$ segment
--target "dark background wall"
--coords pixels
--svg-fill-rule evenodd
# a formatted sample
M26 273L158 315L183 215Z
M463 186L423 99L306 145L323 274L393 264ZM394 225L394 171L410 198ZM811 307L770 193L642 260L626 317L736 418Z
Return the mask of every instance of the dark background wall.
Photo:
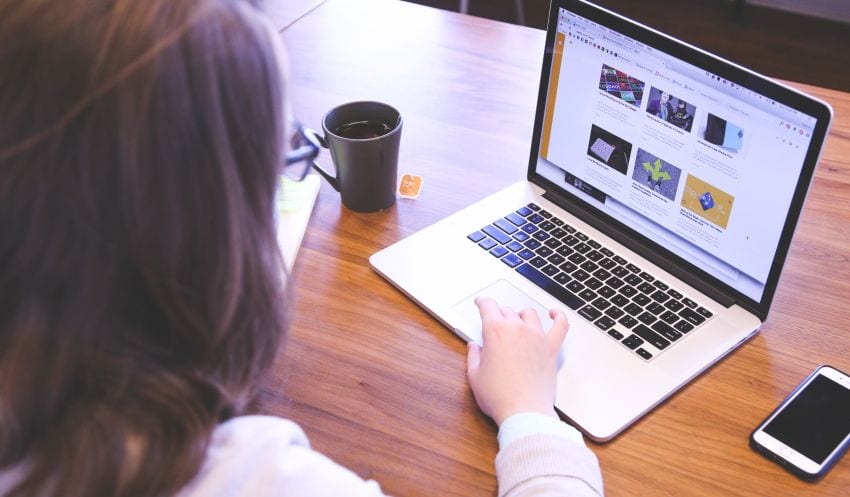
M850 24L755 6L742 1L715 0L596 0L595 3L769 76L850 92ZM469 14L519 24L515 0L469 0ZM522 0L525 25L544 29L549 5L548 0ZM460 4L459 0L408 0L416 3L457 11ZM846 8L850 11L850 0Z

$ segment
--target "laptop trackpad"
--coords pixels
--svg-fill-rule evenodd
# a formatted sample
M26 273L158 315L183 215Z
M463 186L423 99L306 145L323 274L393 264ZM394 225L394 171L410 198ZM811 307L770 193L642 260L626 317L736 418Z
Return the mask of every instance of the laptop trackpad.
M492 298L501 307L508 307L517 312L529 308L534 309L538 314L544 331L548 332L553 323L548 314L548 309L524 293L506 280L498 280L487 287L454 305L451 309L457 314L460 329L454 330L459 335L477 343L482 344L481 321L480 314L474 300L480 296Z

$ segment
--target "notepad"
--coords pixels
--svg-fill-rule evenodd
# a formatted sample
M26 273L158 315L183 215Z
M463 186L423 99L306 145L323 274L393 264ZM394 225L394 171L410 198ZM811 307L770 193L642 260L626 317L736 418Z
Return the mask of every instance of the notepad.
M318 175L310 174L305 177L303 181L297 182L281 176L277 195L275 201L275 216L277 227L278 241L283 259L288 271L291 272L311 215L320 186L320 179Z

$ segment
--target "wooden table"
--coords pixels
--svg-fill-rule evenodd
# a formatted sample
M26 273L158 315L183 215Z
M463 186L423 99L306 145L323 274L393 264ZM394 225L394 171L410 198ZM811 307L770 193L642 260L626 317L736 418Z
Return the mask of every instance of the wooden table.
M399 172L413 172L424 176L423 194L416 200L400 199L394 207L377 214L356 214L342 207L337 194L324 183L292 277L296 288L290 334L256 404L257 411L293 419L306 429L314 447L366 478L378 479L386 493L398 495L494 495L495 426L477 409L465 379L465 344L369 268L368 257L374 252L525 176L544 39L541 31L389 0L328 0L281 31L291 58L289 96L296 115L305 124L318 128L324 111L349 100L376 99L396 105L405 117ZM822 362L850 372L850 119L850 94L796 85L832 104L837 114L769 318L758 336L700 377L609 444L589 444L600 460L608 496L846 495L850 486L850 458L844 458L822 482L814 485L801 482L747 447L749 433L801 379ZM331 165L326 153L319 162Z

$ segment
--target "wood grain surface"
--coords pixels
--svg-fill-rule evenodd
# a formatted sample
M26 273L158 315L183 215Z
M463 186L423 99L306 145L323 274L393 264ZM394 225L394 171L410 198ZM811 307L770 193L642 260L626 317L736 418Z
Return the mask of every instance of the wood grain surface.
M418 200L399 199L394 207L376 214L357 214L342 207L338 195L324 183L292 277L295 291L290 335L255 405L256 411L292 419L304 428L315 448L364 477L377 479L386 493L397 495L472 496L495 494L496 426L477 409L465 379L465 344L368 267L370 254L524 177L527 163L544 39L541 31L391 0L328 0L281 31L290 56L289 99L294 113L304 125L320 128L322 114L336 105L353 100L382 100L399 108L405 118L399 170L424 176L423 189ZM831 103L836 117L768 319L759 335L679 392L609 444L588 444L599 457L608 496L773 496L846 495L850 486L850 459L844 458L820 484L803 483L748 447L749 432L815 367L823 362L850 372L850 94L807 86L796 86ZM319 163L332 167L326 152Z

